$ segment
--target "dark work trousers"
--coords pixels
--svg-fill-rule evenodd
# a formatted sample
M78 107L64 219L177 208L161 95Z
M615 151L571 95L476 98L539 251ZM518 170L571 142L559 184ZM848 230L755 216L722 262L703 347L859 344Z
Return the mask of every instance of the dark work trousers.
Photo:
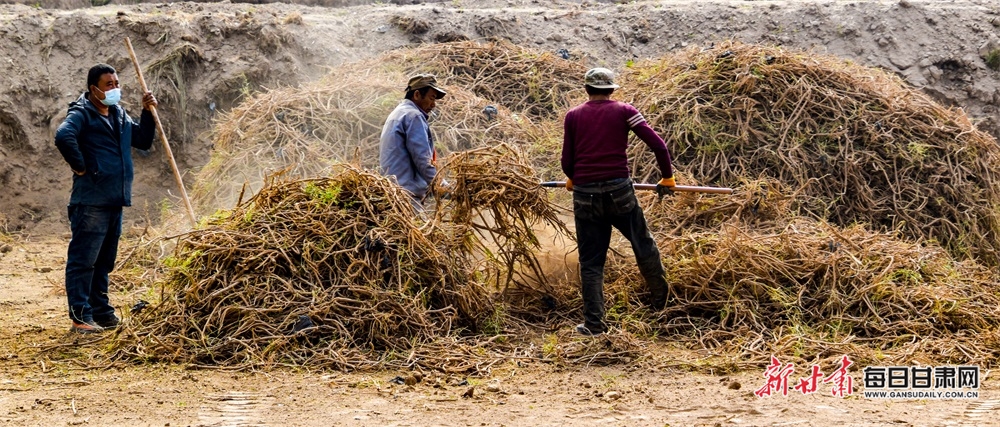
M114 308L110 305L108 296L109 274L113 269L116 262L118 243L122 227L122 207L104 207L77 205L69 205L68 212L72 234L67 253L66 276L66 290L69 306L70 318L76 322L107 319L114 314Z
M657 246L648 228L642 211L636 199L631 179L623 178L613 180L573 186L574 213L578 245L582 287L584 323L587 328L594 332L603 332L607 330L604 320L604 268L610 243L612 227L620 231L630 242L637 261L637 265L650 293L650 305L655 309L662 309L665 303L667 292L665 273Z

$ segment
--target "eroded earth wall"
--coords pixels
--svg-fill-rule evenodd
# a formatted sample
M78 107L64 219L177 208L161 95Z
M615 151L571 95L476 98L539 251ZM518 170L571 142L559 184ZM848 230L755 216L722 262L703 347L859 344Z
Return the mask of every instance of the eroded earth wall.
M214 117L254 91L296 84L319 77L331 66L422 43L501 38L554 53L562 48L571 58L613 68L691 45L704 46L726 39L779 45L833 55L892 71L944 104L963 108L982 129L1000 137L1000 3L974 0L938 1L641 1L622 4L588 1L456 1L427 3L391 2L343 7L323 7L298 4L192 3L107 5L74 9L51 9L20 4L0 4L0 76L7 91L0 99L0 220L6 231L38 234L67 232L65 209L72 175L52 143L55 130L65 115L66 106L85 90L86 70L97 61L115 65L125 86L125 104L137 116L139 86L123 40L129 36L144 69L145 78L161 102L159 111L179 167L187 178L208 160L212 144L205 135ZM136 153L135 208L126 213L130 224L159 220L161 203L178 203L173 177L158 140L151 151Z

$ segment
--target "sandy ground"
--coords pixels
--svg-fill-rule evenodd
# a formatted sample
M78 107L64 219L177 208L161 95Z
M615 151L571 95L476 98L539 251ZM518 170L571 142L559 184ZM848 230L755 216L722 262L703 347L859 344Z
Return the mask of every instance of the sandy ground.
M996 382L985 372L979 398L954 400L880 400L863 398L861 369L852 372L855 393L843 398L833 396L829 385L808 396L796 391L759 398L753 392L766 384L763 368L723 374L692 370L705 355L658 341L650 343L651 357L633 364L613 366L558 365L527 361L499 365L483 378L427 372L416 385L394 384L392 379L413 373L392 371L351 373L280 369L264 372L233 372L221 370L188 370L183 366L155 364L123 367L87 368L65 356L81 346L90 352L99 351L100 343L88 344L79 335L69 334L62 280L66 239L46 239L0 244L7 252L0 257L0 370L0 425L19 426L437 426L741 426L772 425L835 426L912 425L917 426L998 425L995 419L1000 396ZM134 303L134 297L119 291L111 300L121 311Z

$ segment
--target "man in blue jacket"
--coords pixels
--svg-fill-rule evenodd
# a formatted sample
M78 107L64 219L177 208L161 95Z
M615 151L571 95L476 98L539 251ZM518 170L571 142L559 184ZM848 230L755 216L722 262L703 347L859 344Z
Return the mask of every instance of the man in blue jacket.
M97 64L88 71L87 91L69 105L68 115L56 131L55 144L74 173L72 190L68 210L72 236L68 247L65 283L73 332L94 333L118 326L119 320L108 298L109 273L114 268L122 225L122 207L131 205L131 190L133 178L131 147L146 150L150 148L154 139L155 123L150 109L158 104L151 92L145 92L142 102L143 108L140 122L136 123L118 103L121 97L119 80L114 68L106 64Z
M408 191L413 199L413 204L419 210L423 208L421 203L427 192L430 183L436 175L436 154L427 118L436 105L436 101L444 97L447 93L438 86L434 74L419 74L410 78L406 89L404 99L389 115L382 130L380 141L380 174L387 176L394 176L398 184Z

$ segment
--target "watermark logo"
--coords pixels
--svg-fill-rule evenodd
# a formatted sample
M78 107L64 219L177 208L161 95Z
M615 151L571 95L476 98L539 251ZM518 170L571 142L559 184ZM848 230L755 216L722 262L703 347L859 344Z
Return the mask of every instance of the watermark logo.
M871 399L979 399L980 371L979 366L952 366L869 366L863 369L864 379L864 388L863 397ZM762 398L777 394L787 396L790 389L806 395L815 393L826 385L834 396L843 398L852 395L854 382L849 369L854 364L846 354L840 360L839 366L835 367L829 375L824 374L819 365L812 365L806 372L805 376L792 380L795 369L794 363L783 363L776 357L772 355L771 362L766 368L763 375L766 380L765 384L753 392L756 396Z
M818 365L812 365L807 377L800 378L793 388L803 394L811 394L817 392L821 384L830 384L832 395L839 397L844 397L853 393L853 379L849 374L848 368L854 363L845 355L841 360L840 365L829 375L825 375ZM788 378L795 370L793 363L782 364L779 359L772 355L770 365L766 368L764 376L767 380L766 384L754 392L755 396L762 397L769 396L775 393L780 393L786 397L788 393Z
M980 375L980 366L953 366L947 365L934 367L930 366L869 366L864 369L864 397L872 399L979 399Z

